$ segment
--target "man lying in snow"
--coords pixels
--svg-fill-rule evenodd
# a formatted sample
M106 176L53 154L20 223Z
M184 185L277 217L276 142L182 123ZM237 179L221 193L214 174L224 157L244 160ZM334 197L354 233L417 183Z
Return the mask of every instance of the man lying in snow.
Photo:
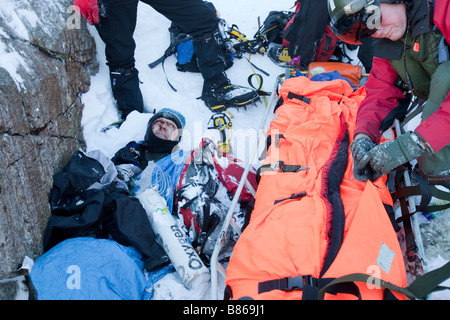
M167 203L167 209L175 215L179 215L184 221L194 245L202 254L203 259L208 262L217 234L211 235L214 231L219 232L218 226L225 216L228 209L224 203L229 197L233 196L239 182L244 169L237 160L219 151L212 141L203 139L199 147L187 154L178 148L185 122L184 117L176 111L165 107L155 114L149 121L144 141L140 142L132 141L116 153L112 160L118 169L120 177L129 182L129 187L134 195L151 186L156 187ZM240 196L240 204L244 213L249 210L248 204L253 198L246 186ZM254 171L247 176L256 190L256 180ZM144 171L131 179L127 175L136 175L136 167ZM219 164L218 157L224 159L226 164ZM244 218L242 213L241 218L241 228ZM130 171L130 164L135 168Z
M185 125L185 118L177 111L168 108L164 108L152 116L148 123L144 140L140 142L132 141L116 152L115 156L111 159L118 170L119 178L128 183L128 187L135 193L140 186L147 187L149 182L143 181L141 171L146 169L150 161L158 164L158 166L165 174L160 176L158 180L164 179L169 181L153 181L162 187L160 193L165 195L169 211L172 211L173 193L184 165L187 156L183 151L178 148L178 144L181 140L182 135L182 131Z
M213 153L204 153L214 143L202 141L201 147L187 153L177 147L185 121L183 116L174 110L163 108L150 119L144 141L129 143L110 160L98 150L87 153L77 151L63 170L54 176L54 184L50 196L51 214L44 237L44 255L37 260L30 276L41 299L140 299L145 296L142 291L148 284L140 273L144 269L150 273L152 279L163 277L167 272L166 266L172 262L156 237L142 203L135 196L149 187L158 192L182 230L184 222L189 221L191 240L200 246L199 238L212 228L208 220L222 221L226 211L212 210L207 212L204 207L219 207L224 200L221 195L230 196L237 187L235 180L239 181L239 172L231 177L236 164L231 162L226 170L217 165ZM174 192L181 189L177 194L178 206L184 206L184 215L189 211L190 215L176 220L178 209L173 212ZM197 217L197 212L184 203L188 201L202 213ZM118 287L126 283L133 287L131 291ZM243 199L250 201L252 196L244 190ZM90 286L86 284L107 281L105 285ZM201 155L200 161L194 164L194 155ZM214 219L207 219L206 212L216 215ZM201 193L206 193L209 201L205 201ZM86 291L72 291L81 287ZM118 273L123 281L117 282ZM216 223L213 228L220 229ZM66 266L75 266L69 270ZM189 193L193 198L187 199ZM208 253L213 249L210 245ZM105 251L112 253L104 255ZM148 169L152 169L147 176Z

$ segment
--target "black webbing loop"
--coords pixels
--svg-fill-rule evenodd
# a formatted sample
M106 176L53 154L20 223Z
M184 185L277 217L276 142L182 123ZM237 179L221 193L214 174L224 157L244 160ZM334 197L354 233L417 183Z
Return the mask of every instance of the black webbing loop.
M280 160L276 162L276 163L263 165L257 169L256 178L258 184L261 176L264 171L269 171L288 172L293 172L293 173L306 170L309 170L309 167L304 167L301 165L290 165L284 164L284 161Z
M327 293L335 295L339 293L344 293L353 295L360 299L361 299L359 288L353 282L347 282L331 284L336 278L315 278L309 275L301 275L296 277L289 277L261 282L258 285L258 294L275 290L281 290L287 292L297 290L302 290L302 300L317 300L319 291L323 288L326 288Z
M248 80L249 85L254 89L255 89L259 96L269 96L272 94L269 92L265 92L267 91L262 90L263 81L263 77L259 74L253 73L249 75ZM259 85L258 87L254 86L252 81L253 77L256 77L258 81Z
M280 279L270 280L263 282L258 283L258 294L274 290L281 290L286 291L301 290L305 285L314 286L316 279L308 275L306 276L288 277Z

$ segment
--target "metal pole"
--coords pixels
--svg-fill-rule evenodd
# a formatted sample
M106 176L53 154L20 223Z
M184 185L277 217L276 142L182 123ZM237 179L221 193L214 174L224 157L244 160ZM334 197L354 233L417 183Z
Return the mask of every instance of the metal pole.
M224 277L225 270L218 262L218 256L224 242L229 225L236 205L245 183L246 183L248 173L257 151L260 140L260 135L258 134L248 163L244 171L233 199L218 237L211 257L211 296L212 300L218 300L218 276L217 271L219 268ZM272 94L259 128L259 134L264 127L269 113L272 108L273 103L276 96L277 88L281 80L282 76L278 76L275 82Z
M415 240L417 247L418 254L421 260L424 261L425 256L422 237L421 235L420 228L417 215L415 214L411 216L412 223L412 227ZM414 196L410 196L408 199L409 212L416 212L416 208L414 200ZM411 179L408 171L404 170L404 174L405 186L411 186ZM396 119L394 123L395 123L395 127L397 136L399 136L402 132L400 125L399 119ZM422 266L425 273L427 268L424 262Z

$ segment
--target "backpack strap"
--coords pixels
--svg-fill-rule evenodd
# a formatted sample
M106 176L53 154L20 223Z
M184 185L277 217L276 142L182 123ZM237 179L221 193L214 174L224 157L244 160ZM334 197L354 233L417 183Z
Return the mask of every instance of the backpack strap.
M323 300L325 294L330 287L341 284L346 283L362 282L371 283L375 282L377 286L384 288L388 290L400 293L413 300L420 299L424 299L431 293L443 290L450 290L450 287L440 286L439 284L450 278L450 262L447 262L444 266L429 272L417 279L407 287L400 287L375 277L365 274L357 273L344 276L333 280L319 290L318 297L319 300Z
M274 290L281 290L286 291L301 290L307 286L317 286L318 279L313 277L309 275L301 275L294 277L286 277L281 279L277 279L265 281L258 284L258 294L262 293L267 292Z
M166 59L167 58L172 55L175 54L177 46L181 43L192 39L192 36L189 35L184 33L180 33L168 47L165 51L163 55L158 59L153 62L148 64L149 67L153 69L154 68L161 63L163 63Z
M400 200L412 196L416 196L421 195L422 197L420 204L416 207L416 211L408 214L401 217L399 222L409 218L417 212L429 213L444 210L450 208L450 202L446 204L440 205L429 205L432 197L434 197L441 200L450 201L450 193L441 190L437 188L433 185L429 184L429 180L424 179L424 177L416 172L418 170L417 166L414 170L409 173L415 178L419 185L412 186L408 186L398 187L397 185L397 190L391 194L393 201Z
M173 91L177 92L176 88L171 84L167 76L164 65L165 60L170 56L176 53L177 49L177 46L181 43L192 39L192 36L188 35L189 34L180 33L176 38L169 46L161 57L153 62L148 64L148 66L152 69L156 67L157 65L162 64L162 68L166 78L167 83L171 87Z
M295 277L288 277L280 279L269 280L258 284L258 294L275 290L289 291L302 290L302 300L316 300L321 289L322 288L326 288L328 293L334 294L341 293L351 294L355 296L361 301L361 297L359 289L355 283L347 282L338 283L330 285L331 282L335 280L335 278L316 278L309 275L300 275Z
M259 158L260 161L264 160L267 156L267 151L271 145L272 143L272 134L266 137L265 147ZM285 138L283 134L274 134L275 143L275 147L279 148L279 142L280 138Z
M355 282L377 283L375 285L386 289L385 299L396 299L392 292L398 292L413 300L424 299L431 293L444 290L450 290L450 287L440 286L440 283L450 278L450 262L447 262L444 266L429 272L418 278L407 287L400 287L391 283L367 274L357 273L347 275L337 278L322 278L318 279L308 275L302 275L295 277L289 277L261 282L258 285L258 294L274 290L292 291L295 290L304 290L303 300L312 299L324 300L325 293L335 294L340 293L351 294L361 299L360 292ZM317 288L317 295L311 294Z

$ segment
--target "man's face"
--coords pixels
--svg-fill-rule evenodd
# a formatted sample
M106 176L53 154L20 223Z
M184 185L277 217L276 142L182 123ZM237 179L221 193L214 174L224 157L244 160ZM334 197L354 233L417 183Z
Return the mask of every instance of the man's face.
M396 4L380 3L381 15L381 25L377 31L371 37L378 38L386 38L394 41L398 40L402 38L406 31L407 23L406 12L406 8L405 4Z
M154 135L161 139L168 140L176 141L178 137L179 131L176 124L172 121L168 119L164 118L158 118L152 122L152 130Z

